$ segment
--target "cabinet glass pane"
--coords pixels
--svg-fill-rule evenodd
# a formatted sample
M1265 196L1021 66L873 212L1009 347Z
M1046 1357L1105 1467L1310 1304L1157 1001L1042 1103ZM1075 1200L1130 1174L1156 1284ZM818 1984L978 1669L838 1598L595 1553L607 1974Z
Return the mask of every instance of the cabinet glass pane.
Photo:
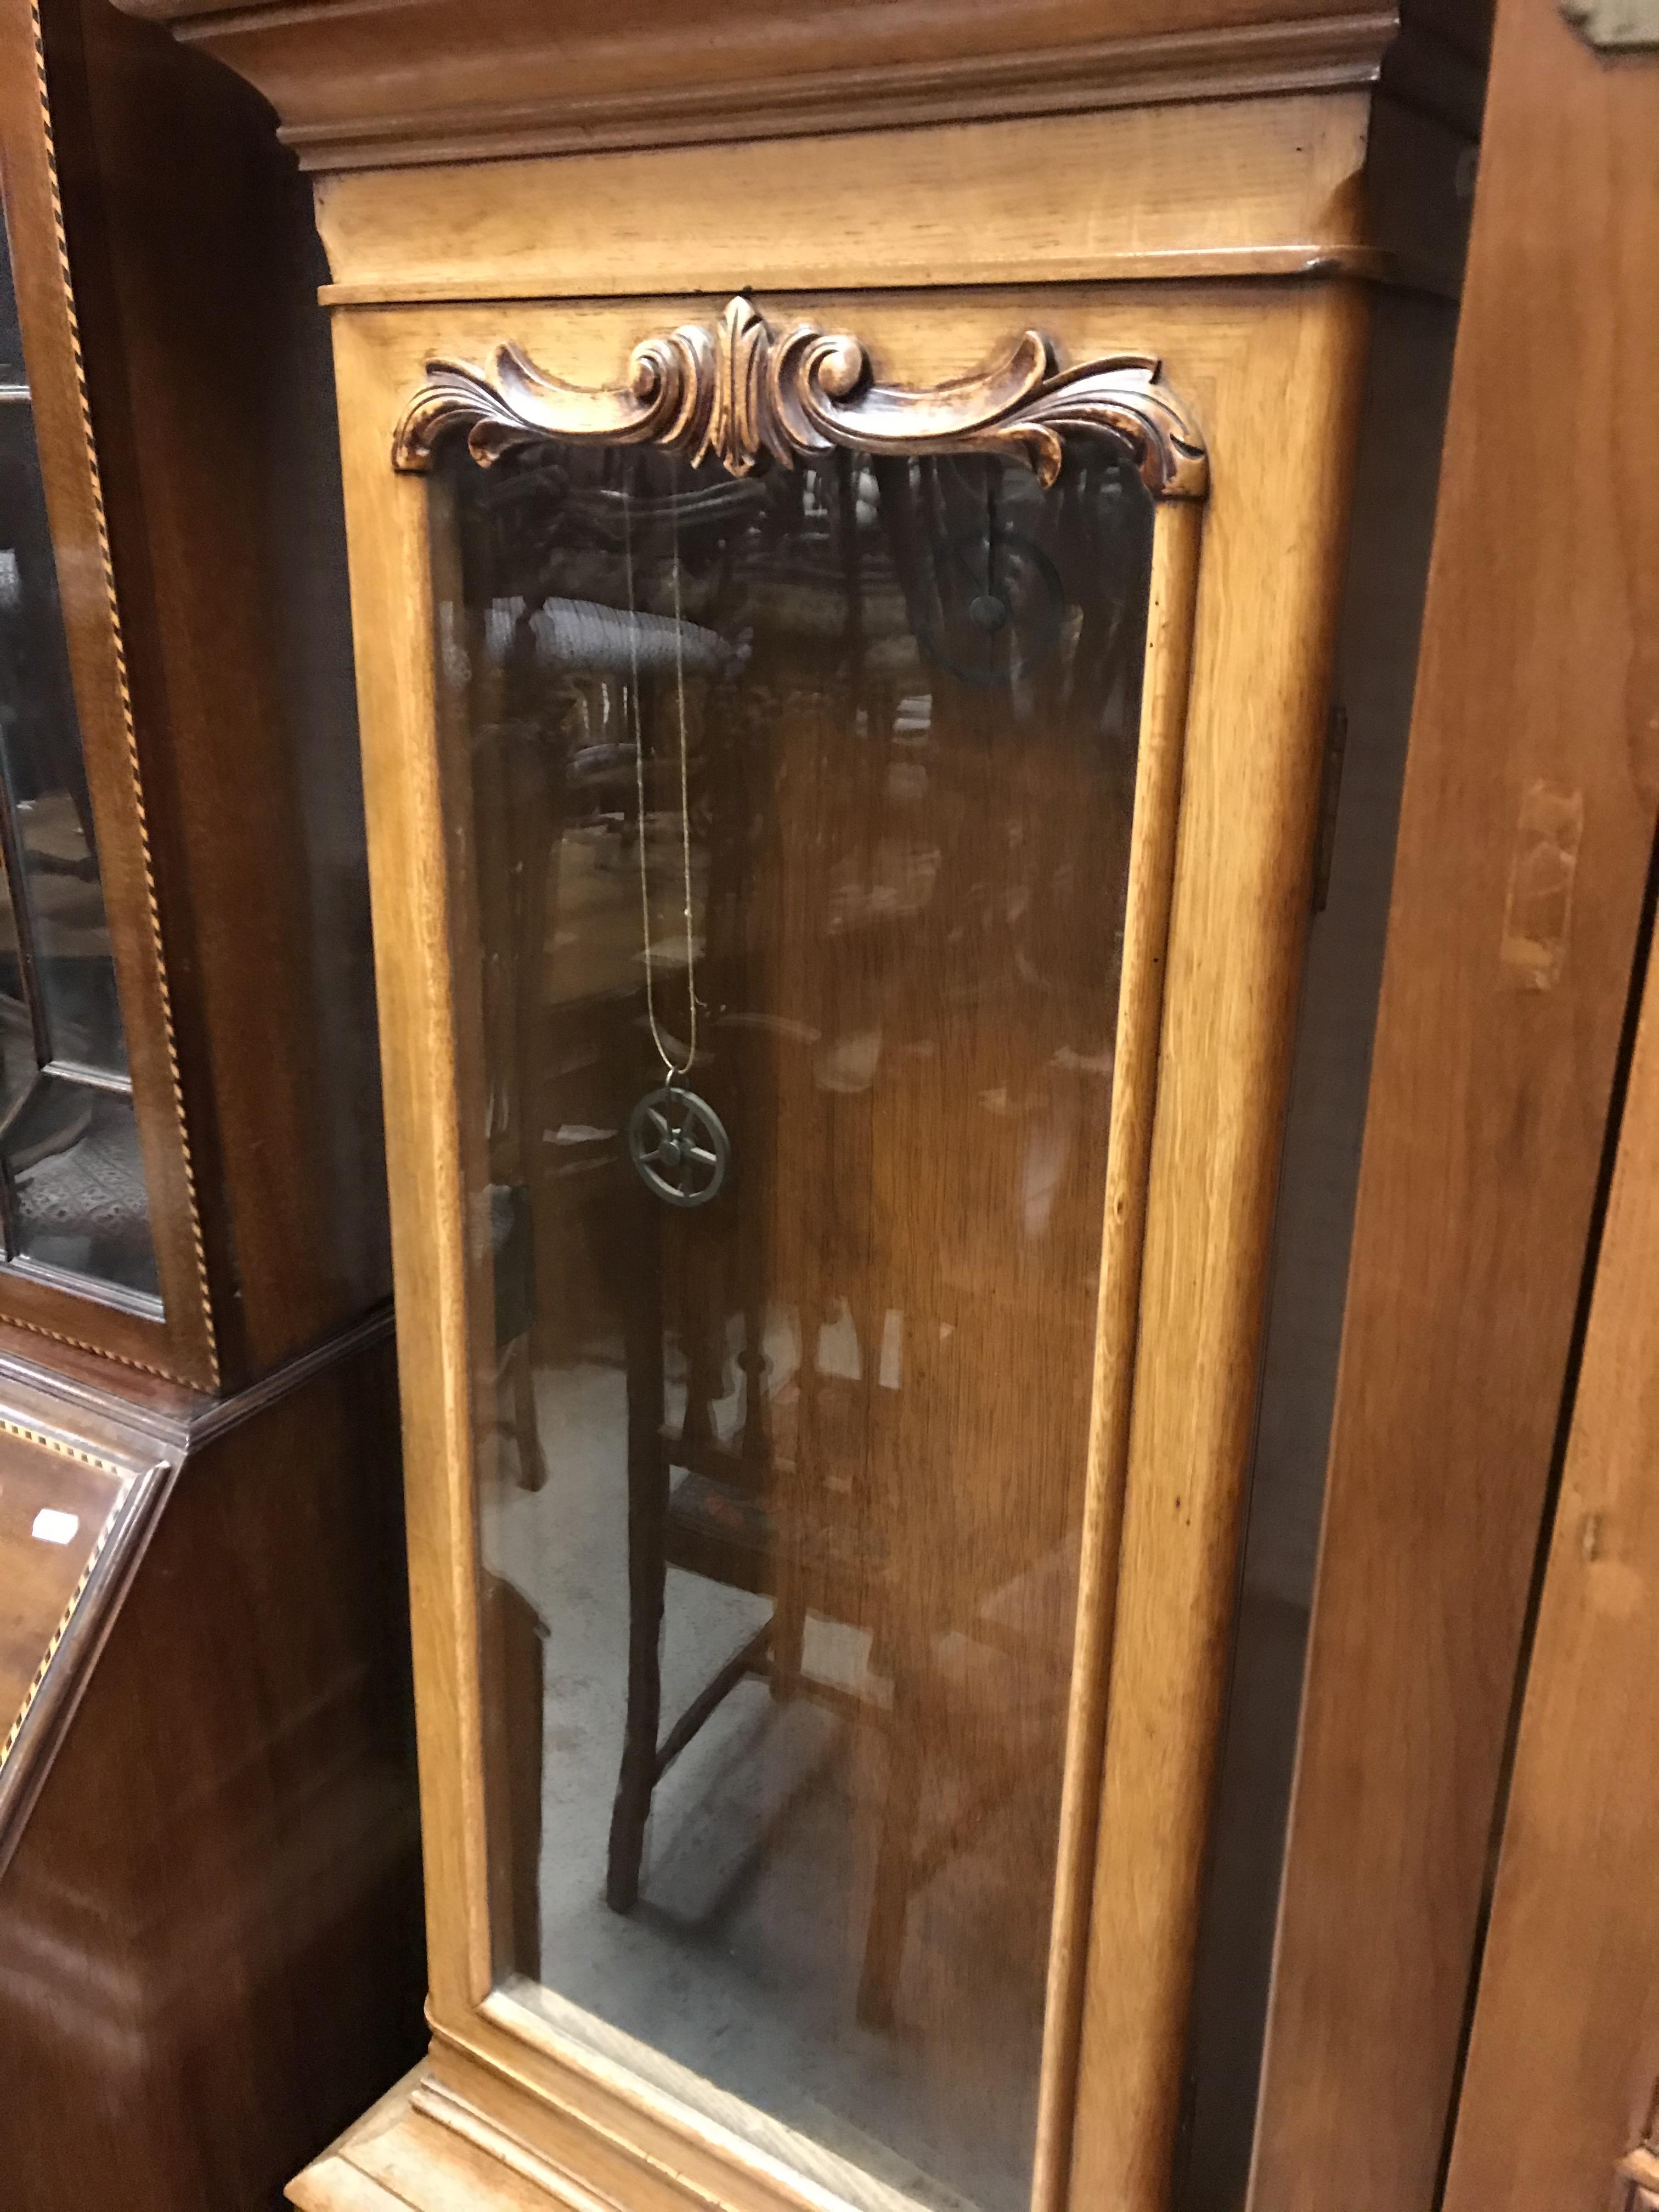
M9 259L0 269L0 1193L7 1255L154 1299L159 1290L105 904L33 415L16 340L17 315Z
M1093 1360L1104 1177L1152 526L1149 496L1104 445L1078 441L1054 489L1000 461L829 459L744 480L652 454L560 448L486 470L448 453L434 494L440 716L454 810L459 1038L478 1357L489 1778L501 1966L568 2033L616 2051L704 2110L735 2096L921 2203L1012 2212L1029 2192Z
M10 263L9 246L3 216L0 215L0 388L21 386L25 383L20 323Z

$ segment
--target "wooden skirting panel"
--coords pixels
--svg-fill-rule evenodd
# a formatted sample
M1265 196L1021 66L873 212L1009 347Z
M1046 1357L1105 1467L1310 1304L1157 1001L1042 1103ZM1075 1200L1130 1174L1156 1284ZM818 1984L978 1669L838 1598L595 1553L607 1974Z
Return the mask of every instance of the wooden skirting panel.
M416 2100L427 2083L425 2066L416 2068L289 2187L289 2197L303 2212L619 2212L586 2191L556 2195L477 2141L440 2122ZM491 2130L494 2145L500 2144L500 2130Z

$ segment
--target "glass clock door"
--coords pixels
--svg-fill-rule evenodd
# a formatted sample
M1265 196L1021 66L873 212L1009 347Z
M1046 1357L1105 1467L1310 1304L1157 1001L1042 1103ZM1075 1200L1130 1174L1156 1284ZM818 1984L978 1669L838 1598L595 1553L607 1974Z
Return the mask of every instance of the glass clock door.
M440 734L462 808L455 988L483 1062L462 1089L475 1302L485 1347L477 1452L491 1852L505 1869L504 1966L562 2030L717 2113L735 2098L921 2203L1012 2212L1029 2198L1094 1365L1108 1138L1151 567L1153 500L1117 442L1076 436L1050 486L1019 459L837 453L744 475L661 453L548 443L481 470L459 441L441 453L434 506Z

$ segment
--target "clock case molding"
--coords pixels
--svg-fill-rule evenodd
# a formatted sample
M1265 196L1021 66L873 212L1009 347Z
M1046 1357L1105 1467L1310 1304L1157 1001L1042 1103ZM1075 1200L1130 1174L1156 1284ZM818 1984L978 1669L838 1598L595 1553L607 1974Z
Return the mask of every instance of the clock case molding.
M745 477L767 458L788 469L806 457L842 450L872 455L1002 454L1026 462L1046 489L1059 477L1066 437L1095 434L1120 447L1155 498L1202 499L1208 484L1207 462L1198 432L1160 378L1160 363L1152 356L1121 355L1057 371L1052 343L1037 330L1026 330L993 368L922 391L879 384L858 338L801 324L777 335L744 294L728 301L714 327L690 322L633 348L626 385L592 391L550 377L512 343L497 346L486 369L436 358L398 424L392 444L393 469L424 473L443 437L464 431L472 459L488 466L508 453L555 442L621 447L649 444L698 463L714 458L734 477Z
M1351 501L1355 455L1396 435L1402 410L1367 363L1394 330L1393 359L1444 366L1467 207L1480 27L1401 25L1391 14L1233 29L1202 7L1168 10L1136 38L1090 45L1066 9L930 10L922 54L887 58L890 100L866 100L880 10L744 10L720 55L752 73L742 100L697 67L653 78L696 27L653 9L623 52L581 15L561 22L558 88L541 82L520 11L422 4L365 13L325 4L219 12L130 0L258 82L311 170L331 279L375 921L405 1434L434 2041L429 2062L292 2186L299 2205L773 2207L848 2202L846 2178L705 2121L557 2036L498 1975L501 1904L485 1822L470 1399L488 1322L465 1255L462 1100L475 1048L453 959L459 886L432 674L435 500L421 467L440 426L471 438L476 456L549 435L647 436L786 465L798 433L856 445L893 402L915 429L963 378L1030 380L981 428L1107 368L1201 424L1210 475L1160 483L1111 1164L1124 1205L1108 1204L1100 1360L1034 2203L1162 2212L1169 2199L1237 1581L1294 1021L1316 866L1334 656L1397 612L1343 610L1345 568L1365 572ZM811 38L823 68L793 76ZM764 368L732 374L750 343Z
M932 0L896 9L881 0L846 0L830 7L744 0L634 9L623 31L600 0L575 0L556 14L504 0L483 15L461 0L404 0L394 32L344 0L251 0L228 9L211 0L128 0L128 12L162 21L254 82L278 112L281 138L316 173L821 132L1305 93L1367 92L1376 84L1468 133L1478 128L1490 15L1474 0L1342 9L1301 0L1267 17L1234 0L1128 0L1111 9L1109 34L1089 0Z

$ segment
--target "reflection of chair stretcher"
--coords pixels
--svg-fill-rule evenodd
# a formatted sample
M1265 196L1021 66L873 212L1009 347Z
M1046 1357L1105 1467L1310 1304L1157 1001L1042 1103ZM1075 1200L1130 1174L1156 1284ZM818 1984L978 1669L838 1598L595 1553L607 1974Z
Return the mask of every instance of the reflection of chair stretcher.
M79 1258L58 1258L58 1249L88 1243L100 1254L97 1272L125 1279L153 1261L148 1204L136 1126L124 1097L111 1103L100 1093L56 1085L26 1125L21 1121L6 1163L20 1249L58 1265L79 1266Z

